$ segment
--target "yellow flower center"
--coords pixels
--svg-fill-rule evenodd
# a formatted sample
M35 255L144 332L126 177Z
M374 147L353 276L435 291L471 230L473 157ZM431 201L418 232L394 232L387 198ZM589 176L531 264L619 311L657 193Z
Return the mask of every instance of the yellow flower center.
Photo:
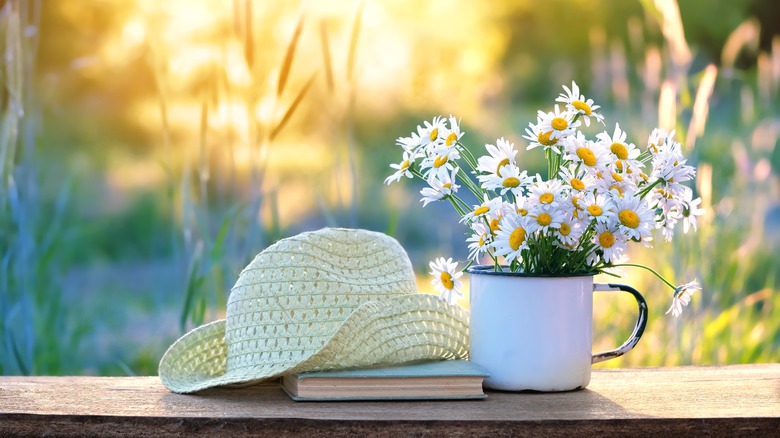
M649 177L644 173L640 173L640 177L646 182L649 182Z
M597 161L595 156L593 152L589 149L584 147L579 147L576 151L577 156L582 160L585 165L592 167L596 165Z
M513 251L517 251L522 245L526 238L526 230L522 227L517 227L510 235L509 240L509 244Z
M612 175L613 179L618 182L622 182L623 181L623 177L619 174L615 172L613 172Z
M451 274L445 271L441 273L440 278L441 282L444 286L445 288L449 289L453 289L454 287L454 282L452 278Z
M438 128L434 128L431 132L429 136L430 141L433 141L437 139L438 137Z
M585 185L584 185L583 181L577 178L572 178L570 182L571 186L576 190L580 191L585 189Z
M564 236L568 236L571 232L571 228L569 224L565 223L561 223L560 229L559 230L560 234Z
M456 143L457 139L457 134L454 132L453 132L449 134L446 140L446 146L452 146L455 141Z
M554 200L554 195L550 193L545 193L541 195L539 199L541 203L548 204L552 203Z
M591 115L592 111L591 107L584 102L579 100L577 101L572 102L572 106L578 110L583 112L585 116L586 115Z
M570 200L571 202L577 210L581 210L582 209L579 205L578 203L579 201L579 197L577 196L572 196Z
M610 248L614 245L615 239L614 235L609 231L603 231L599 236L599 241L600 245L604 248Z
M500 220L496 218L497 219L494 219L490 220L489 225L491 230L491 234L495 235L495 233L499 230Z
M623 190L617 185L613 185L609 187L609 189L610 191L614 189L615 190L618 192L618 196L621 198L623 198Z
M480 236L480 238L478 242L478 246L480 247L484 246L485 243L484 236Z
M619 159L624 160L628 158L628 151L625 145L621 143L612 143L611 147L610 148L611 152L616 155Z
M637 228L640 224L640 220L638 216L634 211L626 209L619 212L618 217L622 225L633 229Z
M619 171L623 171L623 162L620 160L616 160L615 163L616 166Z
M496 174L498 175L500 171L500 170L503 166L508 165L510 164L510 160L507 158L505 158L501 160L497 166L496 170Z
M525 216L529 213L528 212L527 210L523 208L520 208L516 210L517 214L519 214L524 217Z
M537 136L538 142L542 145L547 146L551 146L555 145L558 141L558 139L556 138L550 138L553 131L549 131L545 133L540 132Z
M509 178L504 179L503 184L502 182L503 187L508 188L514 188L519 186L520 182L518 178L513 177L509 177Z
M442 156L440 156L435 159L434 162L434 167L439 168L445 164L446 164L448 160L448 156L446 155Z
M476 208L473 213L474 216L479 216L489 212L490 208L486 206L483 206Z
M536 219L538 224L542 226L547 226L552 222L552 218L550 214L546 213L542 213L538 215Z
M551 120L551 125L554 130L561 131L567 128L569 124L568 123L564 118L558 117L556 117Z
M451 183L444 183L442 187L446 189L451 189Z
M401 165L401 170L404 171L408 169L410 165L410 164L409 160L405 160Z
M602 215L603 212L601 207L597 205L591 205L587 207L588 212L593 216L598 216Z

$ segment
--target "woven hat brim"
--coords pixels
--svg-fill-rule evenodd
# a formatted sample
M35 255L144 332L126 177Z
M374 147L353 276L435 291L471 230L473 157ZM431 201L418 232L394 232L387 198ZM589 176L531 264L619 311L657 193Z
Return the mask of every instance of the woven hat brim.
M161 360L159 369L160 379L167 388L176 393L191 393L218 386L253 383L268 379L299 372L401 363L420 360L464 359L468 357L468 312L457 306L453 306L435 296L423 294L411 294L363 304L350 314L320 349L295 363L269 365L261 362L227 370L227 346L225 342L225 319L199 327L185 335L171 346Z

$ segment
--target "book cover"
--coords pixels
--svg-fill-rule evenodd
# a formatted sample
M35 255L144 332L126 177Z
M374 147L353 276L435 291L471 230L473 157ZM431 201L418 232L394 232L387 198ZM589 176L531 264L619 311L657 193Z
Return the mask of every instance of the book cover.
M487 398L482 389L482 382L488 375L486 371L474 363L466 360L445 360L392 366L311 372L289 375L282 378L282 387L293 400L300 401L390 400L475 399Z

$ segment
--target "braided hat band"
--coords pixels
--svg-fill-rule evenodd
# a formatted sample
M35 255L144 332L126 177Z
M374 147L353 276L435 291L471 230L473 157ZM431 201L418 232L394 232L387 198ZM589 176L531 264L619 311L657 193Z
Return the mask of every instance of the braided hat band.
M189 393L216 386L251 383L292 373L363 366L398 364L417 360L466 358L468 351L468 313L459 307L451 305L435 296L418 293L411 263L405 251L395 239L380 233L363 230L326 228L281 240L260 253L242 272L228 299L226 319L201 326L186 334L170 347L160 362L159 375L164 385L174 392Z

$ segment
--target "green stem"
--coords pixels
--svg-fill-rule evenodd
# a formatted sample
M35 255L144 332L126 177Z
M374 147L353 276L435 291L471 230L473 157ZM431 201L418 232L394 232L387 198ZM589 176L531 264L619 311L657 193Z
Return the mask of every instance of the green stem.
M676 292L677 287L672 284L657 272L651 268L640 264L626 263L611 265L611 267L635 267L645 269L653 274Z

